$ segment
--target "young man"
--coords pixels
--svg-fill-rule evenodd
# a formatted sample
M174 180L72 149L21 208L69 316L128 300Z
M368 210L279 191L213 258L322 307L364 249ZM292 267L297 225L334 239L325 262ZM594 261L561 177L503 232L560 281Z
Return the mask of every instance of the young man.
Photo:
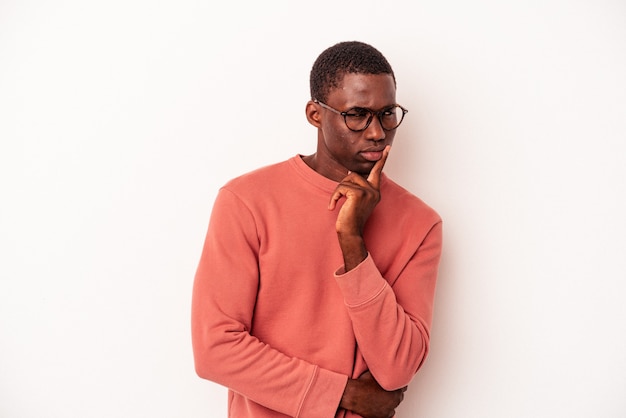
M407 110L396 104L396 81L391 67L379 50L360 42L342 42L327 49L318 58L311 69L311 99L306 106L306 118L317 130L317 149L314 155L300 156L238 177L221 188L215 202L193 289L192 328L195 365L199 376L229 387L229 417L294 417L309 418L356 417L392 417L406 388L427 355L436 278L441 250L441 221L436 212L382 173L395 133Z

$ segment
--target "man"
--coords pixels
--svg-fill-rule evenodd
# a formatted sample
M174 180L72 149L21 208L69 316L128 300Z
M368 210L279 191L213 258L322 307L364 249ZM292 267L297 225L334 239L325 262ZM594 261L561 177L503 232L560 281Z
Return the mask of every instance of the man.
M427 355L436 278L441 249L441 221L436 212L382 173L395 133L407 110L396 104L396 81L391 67L379 50L360 42L343 42L326 49L317 59L311 70L311 99L306 106L306 118L317 130L316 154L296 157L231 180L218 192L194 285L191 329L197 375L229 387L229 417L392 417L408 384Z

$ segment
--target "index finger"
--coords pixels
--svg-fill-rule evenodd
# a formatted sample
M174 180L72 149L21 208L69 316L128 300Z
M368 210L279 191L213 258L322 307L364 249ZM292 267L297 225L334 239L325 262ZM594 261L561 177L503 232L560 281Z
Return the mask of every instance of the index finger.
M383 155L380 160L378 160L368 175L367 180L370 184L376 188L379 188L380 182L380 177L384 166L388 157L390 150L391 146L387 145L383 151Z

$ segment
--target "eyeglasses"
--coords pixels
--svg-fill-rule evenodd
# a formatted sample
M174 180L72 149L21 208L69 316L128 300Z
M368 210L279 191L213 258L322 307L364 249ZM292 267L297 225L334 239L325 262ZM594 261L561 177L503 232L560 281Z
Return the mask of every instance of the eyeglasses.
M344 117L345 124L351 131L358 132L363 131L368 128L375 115L378 118L382 127L386 131L390 131L396 129L401 123L408 110L397 104L386 108L380 111L374 111L367 108L355 107L343 112L336 109L314 98L314 102L327 109Z

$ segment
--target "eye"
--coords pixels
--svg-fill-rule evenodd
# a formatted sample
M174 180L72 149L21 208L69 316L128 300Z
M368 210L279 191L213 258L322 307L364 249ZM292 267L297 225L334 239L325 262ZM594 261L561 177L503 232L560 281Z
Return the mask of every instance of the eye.
M382 114L383 116L384 117L391 117L396 115L396 107L394 106L383 110Z
M369 118L371 112L367 109L361 108L352 108L346 112L346 116L353 118L365 119Z

